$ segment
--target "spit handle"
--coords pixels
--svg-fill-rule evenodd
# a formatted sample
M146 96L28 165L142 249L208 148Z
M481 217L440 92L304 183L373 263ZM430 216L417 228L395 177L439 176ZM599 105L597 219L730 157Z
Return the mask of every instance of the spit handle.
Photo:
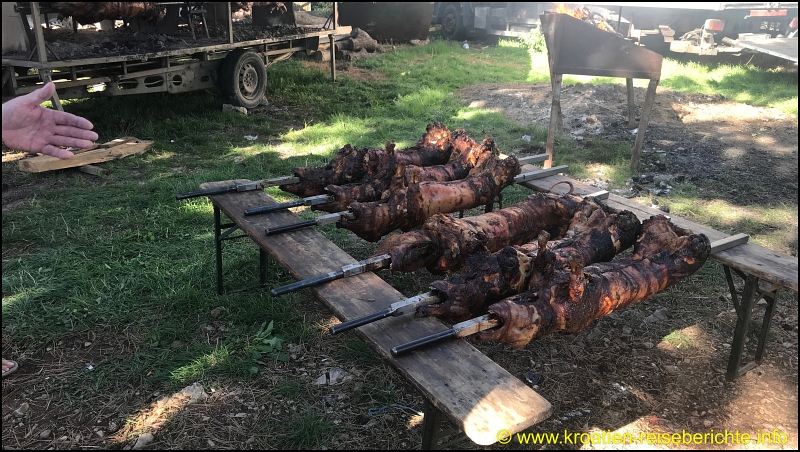
M278 296L310 287L335 280L340 279L344 276L343 272L340 270L320 275L275 288L270 290L271 295Z
M330 329L331 334L335 334L350 330L364 325L390 316L394 313L394 309L388 307L387 309L380 311L361 317L332 326Z
M258 214L267 213L304 205L304 200L295 200L271 205L254 207L246 209L243 215L248 216Z
M272 235L280 233L287 232L308 227L316 225L316 220L305 220L297 223L279 226L272 228L265 228L266 235Z
M226 193L232 191L236 191L236 186L229 186L223 187L187 192L176 194L176 200L180 200L204 196L208 196Z
M449 329L444 331L427 336L396 346L391 349L392 354L395 356L411 350L443 339L457 336L457 331L453 329Z

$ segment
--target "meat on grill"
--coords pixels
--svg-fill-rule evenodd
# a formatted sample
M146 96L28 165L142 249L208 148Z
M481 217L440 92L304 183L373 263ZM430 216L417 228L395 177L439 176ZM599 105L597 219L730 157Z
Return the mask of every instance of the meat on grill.
M352 231L364 240L375 242L388 233L396 229L406 231L421 224L428 218L437 213L447 213L468 209L487 204L507 186L513 184L514 178L520 171L519 161L513 156L502 159L494 154L482 168L474 168L466 179L444 182L423 182L405 187L392 187L390 194L385 200L363 203L354 201L349 207L349 216L342 218L336 225Z
M334 201L316 206L316 209L331 212L339 212L347 209L352 202L365 202L376 201L388 197L390 188L407 186L411 184L427 181L446 181L462 179L468 176L473 169L483 167L492 155L500 155L493 141L488 138L480 145L470 138L462 128L452 132L452 150L450 160L442 165L422 166L412 165L405 161L398 159L388 159L376 173L366 175L362 182L343 185L328 185L325 190L334 197Z
M467 258L483 246L490 252L496 252L506 246L524 244L534 239L543 230L548 231L553 238L560 238L565 234L573 217L587 203L597 203L587 197L583 201L578 196L537 193L528 196L525 200L499 210L471 217L456 219L449 215L437 214L428 219L419 230L390 236L378 248L375 255L386 254L391 255L391 271L410 272L425 267L432 273L439 274L460 268Z
M710 254L710 242L707 237L675 226L664 216L658 215L643 222L641 240L635 245L633 257L605 263L598 263L583 268L580 255L576 252L570 255L568 277L544 283L518 295L510 297L489 306L489 312L502 322L500 327L477 333L477 339L497 341L517 349L522 348L532 340L555 332L568 333L577 333L583 330L593 321L618 309L649 299L659 292L697 271L706 261ZM544 290L549 285L551 290Z
M612 209L594 202L584 203L581 210L575 214L565 238L548 242L550 235L546 230L539 233L538 241L516 246L508 246L496 253L490 253L488 249L483 248L468 258L461 273L434 282L430 285L443 302L417 308L417 316L433 315L449 323L456 323L484 314L488 305L502 299L528 290L530 286L539 287L543 282L556 283L562 278L569 275L569 257L577 252L583 265L612 260L617 254L633 245L641 232L641 223L631 211L616 212Z
M374 175L393 167L399 162L408 165L427 166L443 164L449 160L453 149L451 133L447 127L437 122L428 125L426 134L419 140L416 146L397 151L393 142L387 143L384 149L355 148L349 144L345 145L327 165L319 167L295 167L292 174L300 179L300 183L280 186L281 190L303 197L313 196L323 194L328 185L341 185L360 182L370 175Z

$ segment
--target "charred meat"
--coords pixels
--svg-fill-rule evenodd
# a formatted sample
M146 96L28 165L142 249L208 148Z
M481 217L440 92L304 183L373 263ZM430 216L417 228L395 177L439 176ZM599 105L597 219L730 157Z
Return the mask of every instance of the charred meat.
M582 258L577 252L570 254L568 275L555 281L541 281L537 287L518 295L510 297L489 306L489 312L503 323L500 327L478 333L477 339L497 341L517 349L522 348L532 340L555 332L568 333L577 333L583 330L593 321L618 309L646 300L680 280L694 273L706 262L710 254L710 242L707 237L675 226L666 217L658 215L643 222L641 240L635 245L633 257L607 263L599 263L583 267Z
M412 184L428 181L437 181L442 182L466 178L474 168L481 168L494 156L498 156L499 152L493 141L486 138L481 146L466 135L464 130L460 129L453 132L452 137L453 146L450 160L442 165L422 166L412 165L401 159L388 159L380 163L376 173L366 175L362 182L343 185L328 185L325 190L335 198L333 202L316 206L317 209L329 212L339 212L347 209L351 203L376 201L389 197L389 188L407 187Z
M424 166L444 164L450 159L453 148L452 138L449 129L439 122L427 125L427 131L414 147L397 151L393 142L386 143L385 149L356 148L348 144L341 148L331 161L323 167L298 167L293 169L293 174L300 179L301 183L280 186L281 190L303 197L313 196L323 194L326 187L330 185L341 185L360 182L371 175L377 176L381 172L392 174L397 164Z
M483 246L490 252L495 252L509 245L520 245L535 239L541 231L548 231L553 238L563 238L573 217L586 203L577 196L537 193L516 204L496 211L472 217L457 219L447 215L437 214L428 219L419 230L388 237L379 247L375 254L389 254L391 258L391 270L409 272L425 267L433 273L442 273L460 268L467 258Z
M482 169L475 168L466 179L446 182L423 182L405 187L391 187L391 193L387 199L376 202L361 203L356 201L350 205L348 218L343 218L336 226L349 229L365 240L376 242L383 236L396 229L406 231L421 224L428 218L437 213L449 213L476 207L488 203L507 186L514 182L514 178L520 171L519 161L514 156L501 159L494 155Z
M541 231L537 241L522 245L508 246L496 253L490 253L485 247L469 257L462 272L430 284L434 291L442 299L442 303L417 308L417 315L422 316L434 315L449 323L457 323L485 313L488 305L502 299L525 291L530 288L544 286L541 290L548 290L545 281L557 284L570 275L569 258L577 254L584 265L612 260L617 254L633 245L640 233L641 225L637 217L629 211L616 212L612 209L598 204L589 198L584 200L583 207L573 218L565 238L549 241L550 235L547 231Z

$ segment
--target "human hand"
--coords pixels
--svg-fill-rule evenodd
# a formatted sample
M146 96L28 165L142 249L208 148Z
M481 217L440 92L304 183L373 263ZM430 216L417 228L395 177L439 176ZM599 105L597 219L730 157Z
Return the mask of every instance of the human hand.
M40 104L52 97L55 92L55 85L52 81L41 88L25 95L17 97L2 104L2 139L4 144L10 148L30 152L36 152L64 159L73 157L73 153L58 146L81 148L90 148L98 137L97 133L91 131L93 124L85 118L61 111L44 108Z

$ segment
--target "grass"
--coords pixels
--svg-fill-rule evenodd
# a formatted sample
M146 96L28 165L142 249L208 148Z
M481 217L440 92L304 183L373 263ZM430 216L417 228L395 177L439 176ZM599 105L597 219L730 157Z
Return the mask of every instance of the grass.
M683 348L692 347L693 343L692 339L687 335L680 331L674 331L669 334L663 338L663 341L669 344L673 347L678 348Z
M288 449L299 450L317 449L324 445L340 430L335 424L324 416L312 410L309 410L302 414L298 414L289 419L286 426L286 431L282 437L282 445Z
M384 74L384 81L362 82L343 76L332 86L328 75L291 59L271 66L267 96L277 108L266 114L244 116L219 111L219 99L212 92L135 96L66 102L66 110L92 119L103 141L129 135L155 141L151 151L110 163L111 174L101 179L70 170L29 175L15 171L13 162L3 164L4 182L31 189L27 204L3 213L3 318L4 350L25 361L51 345L84 361L66 371L72 385L59 386L75 406L87 405L85 392L102 393L132 387L171 392L199 380L211 386L278 375L271 392L282 397L299 397L305 389L286 374L276 354L254 353L266 338L281 338L275 353L284 353L286 344L319 340L327 333L301 313L309 301L305 293L272 298L266 290L215 295L212 205L204 198L176 202L174 194L196 189L201 182L244 178L253 180L290 174L292 166L322 165L343 144L375 147L393 139L400 148L414 144L428 123L440 120L452 128L463 127L473 136L491 135L502 145L526 134L541 143L547 131L511 123L500 115L465 106L454 92L471 83L546 82L546 67L537 53L533 61L524 47L510 43L470 53L454 43L435 41L424 47L405 47L354 66ZM797 76L758 69L683 64L667 60L661 85L679 91L718 93L739 101L781 109L797 117ZM733 209L717 200L700 201L690 185L679 189L672 207L677 215L707 218L744 232L760 229L765 221L780 228L767 240L780 242L797 217L797 207ZM629 176L629 146L596 138L579 150L563 143L557 147L555 164L568 164L574 178L601 171L619 187ZM315 448L340 429L327 416L311 407L284 420L276 447ZM226 284L233 288L257 281L258 254L246 240L225 243ZM348 339L332 355L337 359L369 368L382 361L358 339ZM358 394L371 405L397 403L400 397L388 378L369 381ZM69 347L91 332L102 332L108 353L87 358ZM324 234L359 259L369 255L372 248L357 245L342 229L322 228ZM278 286L293 280L271 261L270 284ZM412 290L419 285L414 275L397 275L398 290ZM511 187L504 201L509 205L525 195L523 188ZM89 383L80 379L88 362L98 369ZM279 200L293 199L274 187L267 192ZM226 308L222 317L210 313L219 306ZM581 78L567 77L565 83L588 82ZM272 322L275 329L265 335L263 325ZM594 78L589 83L604 83L608 80ZM254 142L244 135L258 135Z

